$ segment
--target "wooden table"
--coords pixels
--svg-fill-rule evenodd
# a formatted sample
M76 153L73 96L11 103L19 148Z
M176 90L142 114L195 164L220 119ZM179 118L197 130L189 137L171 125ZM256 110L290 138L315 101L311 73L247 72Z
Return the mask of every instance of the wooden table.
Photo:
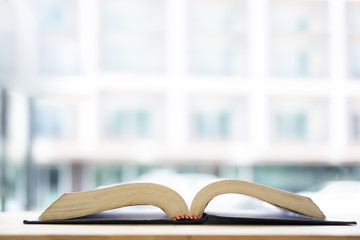
M54 239L58 240L63 239L75 240L82 239L100 239L113 240L117 239L124 240L187 240L231 240L240 239L253 240L257 239L264 240L285 240L292 239L299 240L303 239L318 240L325 240L360 239L360 226L261 226L228 226L168 225L164 226L158 225L61 225L25 225L22 223L23 219L35 219L40 213L28 212L6 212L0 214L0 240L5 239L13 240L15 239L28 240L33 239L35 240Z

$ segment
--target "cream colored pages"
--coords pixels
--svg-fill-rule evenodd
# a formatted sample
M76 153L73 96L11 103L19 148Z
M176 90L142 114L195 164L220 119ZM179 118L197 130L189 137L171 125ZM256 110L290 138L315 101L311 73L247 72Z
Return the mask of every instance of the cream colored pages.
M191 207L189 211L185 201L177 192L167 187L158 184L148 183L132 183L97 189L88 191L64 194L52 204L39 216L39 220L57 220L74 218L121 207L137 205L153 205L162 209L171 219L176 220L185 218L190 219L198 219L202 217L205 208L212 199L219 195L230 193L236 193L251 196L280 207L315 218L321 219L325 219L325 216L317 206L310 198L268 187L261 185L238 180L223 180L208 185L200 190L193 200Z
M66 219L84 216L95 213L126 206L141 205L153 205L160 208L172 219L180 216L184 216L188 214L188 208L183 198L175 191L167 187L158 184L146 183L132 183L128 184L124 184L111 187L97 189L88 191L71 193L64 194L51 205L39 216L39 220L55 220Z
M325 219L326 217L315 203L310 198L288 192L257 184L239 180L223 180L208 185L199 191L193 200L189 215L192 216L201 217L208 203L215 197L223 194L232 193L242 194L256 198L277 206L302 214L319 219Z

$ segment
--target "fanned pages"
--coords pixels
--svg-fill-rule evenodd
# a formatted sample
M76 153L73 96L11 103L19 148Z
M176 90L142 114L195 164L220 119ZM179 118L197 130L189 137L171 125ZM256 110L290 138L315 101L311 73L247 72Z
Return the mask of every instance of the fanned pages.
M193 200L191 207L189 211L184 199L175 191L167 187L158 184L148 183L136 183L124 184L111 187L97 189L88 191L64 194L51 205L40 215L39 220L57 220L74 218L89 215L95 213L126 206L141 205L153 205L162 209L168 216L171 220L188 219L199 219L203 216L204 210L209 202L215 197L222 194L233 193L242 194L260 199L271 204L314 218L325 220L325 216L318 207L310 198L287 192L261 185L238 180L223 180L208 185L199 191Z
M248 182L237 180L223 180L208 185L199 191L193 200L189 214L192 216L201 217L208 203L215 197L223 194L232 193L241 194L253 197L269 203L289 210L295 212L315 218L320 219L325 219L325 216L319 208L310 198L284 191Z
M86 191L82 192L68 193L64 194L51 205L39 216L39 220L53 220L66 219L84 216L91 214L121 207L137 205L153 205L160 208L172 219L178 216L183 216L188 214L188 208L183 198L175 191L167 187L158 184L148 183L129 183L131 184L126 184Z

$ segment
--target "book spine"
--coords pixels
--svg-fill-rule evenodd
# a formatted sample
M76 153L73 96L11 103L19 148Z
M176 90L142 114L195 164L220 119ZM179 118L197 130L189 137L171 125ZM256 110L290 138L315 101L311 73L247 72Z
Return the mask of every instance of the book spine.
M196 216L192 216L183 215L175 217L172 219L176 221L179 220L186 219L199 220L200 218Z

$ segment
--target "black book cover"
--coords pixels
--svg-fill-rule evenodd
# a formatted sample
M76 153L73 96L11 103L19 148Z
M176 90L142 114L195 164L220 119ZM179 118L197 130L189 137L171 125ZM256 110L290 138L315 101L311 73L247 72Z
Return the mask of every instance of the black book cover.
M188 225L357 225L356 221L345 221L323 220L312 218L299 214L287 211L281 213L263 214L230 214L212 213L204 214L201 219L196 220L192 219L171 220L165 213L159 212L148 212L144 213L136 212L126 212L108 211L81 217L63 220L49 220L45 221L35 220L24 220L24 224L150 224L165 225L169 224Z

